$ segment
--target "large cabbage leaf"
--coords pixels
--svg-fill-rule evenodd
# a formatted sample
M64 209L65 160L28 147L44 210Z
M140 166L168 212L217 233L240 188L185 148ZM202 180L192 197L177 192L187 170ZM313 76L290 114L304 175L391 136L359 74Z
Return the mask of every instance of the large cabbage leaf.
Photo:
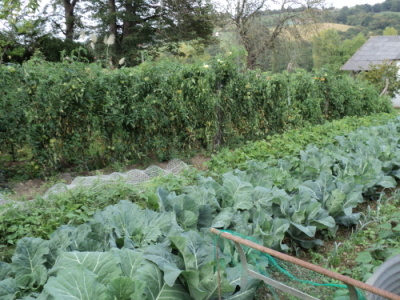
M6 279L7 277L11 277L13 275L12 266L9 264L4 262L0 262L0 281Z
M209 262L214 260L214 243L212 239L196 231L189 231L183 233L178 236L171 236L170 239L173 244L178 250L183 259L186 270L198 270L203 265Z
M0 281L0 299L5 300L14 300L16 295L17 294L19 290L17 286L16 280L13 278L7 278L7 279Z
M147 247L144 251L144 258L153 262L163 271L164 275L164 280L171 288L175 284L176 280L179 276L184 268L182 259L178 256L171 253L172 249L164 244L158 244L151 246Z
M103 285L107 285L112 278L122 275L121 269L118 264L120 263L117 258L110 252L78 252L74 251L72 252L63 252L58 258L55 265L51 271L51 274L57 274L62 273L66 270L68 270L81 267L81 266L90 271L96 275L96 280Z
M106 295L106 286L98 281L95 274L87 269L82 264L68 269L64 269L63 271L58 273L56 277L50 277L44 288L46 292L57 300L69 300L73 299L80 300L107 300Z
M39 238L30 238L26 237L18 241L16 249L12 258L12 266L17 285L24 289L41 286L47 281L47 270L45 266L46 261L46 256L49 252L48 242Z
M223 293L233 292L234 288L223 275L220 278L220 282L218 282L218 277L217 272L215 266L215 262L211 261L205 264L204 264L197 270L187 270L182 272L182 276L184 279L189 289L190 293L191 299L198 300L206 300L211 298L217 295L218 291L218 287L220 286L222 294Z
M231 173L223 174L222 207L232 207L237 210L250 210L253 206L253 198L252 200L253 186L248 182L244 181L237 176L236 176Z
M102 224L116 235L117 239L124 239L124 246L139 247L144 247L151 244L155 244L159 242L163 242L169 235L181 232L182 230L176 222L176 216L174 212L168 212L159 213L146 209L142 210L139 206L128 201L122 201L115 205L109 206L101 212L97 213L94 217L95 222Z
M142 281L134 280L130 278L126 277L116 277L118 278L113 278L107 286L106 299L130 300L140 299L144 299L144 291L146 284Z
M175 212L177 219L178 223L185 229L193 229L197 228L197 226L199 215L199 208L197 202L186 194L182 194L178 196L174 192L170 193L165 190L161 188L158 188L157 193L159 198L160 206L161 211L166 212Z
M177 282L172 286L168 285L163 279L163 274L161 270L154 264L149 262L143 266L140 270L140 277L146 284L144 291L147 299L152 300L164 299L177 300L190 300L191 298L187 290L183 287L181 283Z

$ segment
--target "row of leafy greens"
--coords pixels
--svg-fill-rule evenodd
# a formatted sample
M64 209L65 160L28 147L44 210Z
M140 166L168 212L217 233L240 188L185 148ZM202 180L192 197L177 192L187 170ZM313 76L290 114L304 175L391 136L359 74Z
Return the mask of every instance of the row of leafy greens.
M183 187L181 193L170 192L160 187L157 192L159 200L159 211L145 210L126 200L97 212L89 222L76 227L68 225L58 228L49 240L27 237L19 240L11 263L0 263L0 299L62 299L194 299L198 300L218 298L218 281L215 251L217 247L219 255L221 293L225 299L251 299L260 282L256 279L247 281L246 286L240 286L242 273L237 252L230 241L219 239L217 243L209 232L210 227L230 230L256 239L265 246L283 250L290 249L287 241L305 248L311 248L324 243L315 236L321 232L334 236L338 225L351 226L360 218L360 214L355 212L355 208L366 199L375 199L382 188L393 188L397 186L395 178L400 178L400 118L386 125L360 129L345 136L337 137L337 145L331 144L321 150L310 144L300 155L270 160L264 162L248 161L242 169L223 174L217 178L199 176L196 185Z

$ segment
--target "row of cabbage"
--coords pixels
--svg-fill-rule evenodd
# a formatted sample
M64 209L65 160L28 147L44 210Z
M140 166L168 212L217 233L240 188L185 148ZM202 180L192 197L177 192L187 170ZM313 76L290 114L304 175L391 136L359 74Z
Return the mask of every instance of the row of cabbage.
M360 129L345 136L337 136L337 144L320 149L310 144L300 155L260 162L250 161L242 169L226 173L217 178L199 176L196 185L184 187L179 194L158 188L159 211L144 210L126 200L96 213L90 221L80 226L63 226L56 230L49 240L27 237L20 240L10 263L0 263L0 299L9 299L211 299L218 298L218 281L225 299L251 299L260 281L254 280L247 281L246 286L241 286L238 256L231 242L220 240L216 243L209 231L210 227L226 229L255 238L267 247L286 250L294 243L307 249L323 243L316 235L326 234L334 237L338 225L349 226L356 223L361 214L355 212L359 203L376 199L383 189L397 187L396 178L400 177L400 118L386 125ZM219 254L220 280L217 273L215 254L216 246Z

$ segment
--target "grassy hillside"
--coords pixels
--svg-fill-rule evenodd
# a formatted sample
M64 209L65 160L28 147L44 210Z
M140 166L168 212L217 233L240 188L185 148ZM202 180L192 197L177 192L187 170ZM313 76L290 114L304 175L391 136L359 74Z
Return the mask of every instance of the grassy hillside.
M297 27L303 39L310 41L316 35L321 31L328 29L335 29L339 31L344 32L353 27L351 26L342 24L334 23L316 23L318 24L313 24L297 25ZM290 34L290 27L292 27L293 26L289 26L287 30L287 34L288 34L290 38L296 39L298 38Z

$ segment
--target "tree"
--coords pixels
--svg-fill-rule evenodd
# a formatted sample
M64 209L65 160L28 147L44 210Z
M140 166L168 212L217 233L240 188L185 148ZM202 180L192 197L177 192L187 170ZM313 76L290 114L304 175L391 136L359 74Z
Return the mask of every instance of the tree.
M82 20L81 16L83 13L83 5L80 6L78 5L84 1L74 0L51 0L50 4L45 6L44 13L48 21L51 25L53 29L53 33L57 36L61 32L65 37L65 39L71 42L79 36L76 33L77 28L83 28Z
M337 22L344 24L348 23L347 22L347 18L349 14L350 11L348 6L346 6L341 9L340 10L338 16L336 18Z
M3 19L9 19L16 15L20 12L24 10L28 10L31 12L35 12L39 6L38 0L2 0L0 3L0 20Z
M393 98L400 88L400 81L396 79L399 72L399 68L395 62L386 62L380 65L375 65L371 66L369 70L361 73L360 78L368 81L374 85L382 94L386 94Z
M340 54L342 58L340 61L341 64L343 64L361 47L366 41L366 39L362 33L359 33L355 38L351 39L347 39L343 41L339 47Z
M288 34L294 36L299 39L301 38L301 32L298 25L303 25L312 22L316 19L317 13L324 3L324 0L283 0L279 1L257 0L227 0L225 5L222 5L222 9L227 17L228 16L236 29L238 38L245 48L247 52L247 68L253 68L257 66L259 58L267 52L272 52L279 37L284 34ZM279 9L272 11L272 5L279 3Z
M312 50L311 43L308 41L289 40L281 38L277 43L273 52L271 59L271 68L273 72L281 72L288 69L288 66L292 66L292 68L301 68L306 70L311 71L313 67L312 54Z
M38 7L37 1L13 1L5 0L0 5L0 61L7 61L20 62L29 57L35 40L45 32L45 19L41 16L35 13Z
M74 36L74 31L76 22L75 19L75 9L76 5L79 0L63 0L63 4L65 15L65 23L66 27L65 34L67 40L73 40Z
M321 31L318 35L313 38L313 59L315 68L320 68L327 65L336 69L338 69L340 62L340 52L338 46L340 43L340 38L337 30L333 29L328 29Z
M315 68L327 67L333 70L337 71L366 41L366 39L362 33L360 33L352 39L348 39L341 41L338 31L334 29L328 29L321 32L313 38L313 59Z
M113 34L115 37L115 42L112 50L120 56L127 56L128 60L133 60L138 57L138 52L142 50L148 51L163 45L172 46L174 42L176 50L178 47L177 42L198 39L208 42L212 36L213 26L212 7L206 0L166 0L162 1L140 0L90 0L90 9L93 13L92 17L100 24L98 27L98 34L103 35Z
M384 37L385 36L389 36L398 35L398 34L397 30L393 27L386 27L383 32Z

